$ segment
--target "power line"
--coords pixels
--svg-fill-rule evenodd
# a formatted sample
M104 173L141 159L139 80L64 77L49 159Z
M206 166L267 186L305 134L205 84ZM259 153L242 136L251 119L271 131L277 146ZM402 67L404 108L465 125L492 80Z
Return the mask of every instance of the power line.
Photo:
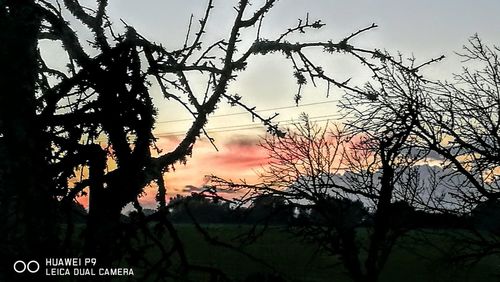
M210 128L204 129L208 133L213 133L228 132L245 130L258 129L262 129L266 126L262 124L251 123L253 124L244 124L240 125L226 126ZM340 114L332 114L330 115L326 115L311 117L309 117L309 121L318 122L328 121L332 120L332 117L336 119L346 117L346 115ZM182 136L186 134L186 131L177 131L173 132L159 132L153 134L157 137ZM299 122L298 120L291 119L287 120L276 121L275 123L282 126L286 125L290 125ZM107 140L99 138L95 141L103 142Z
M240 125L226 126L210 128L204 130L209 133L214 133L234 131L254 129L259 129L265 127L265 125L252 123L253 124L244 124ZM331 118L336 118L343 117L346 115L334 114L330 114L332 115L327 115L312 117L309 118L310 121L320 122L323 121L331 120ZM177 136L183 135L187 132L183 131L176 131L174 132L159 132L154 135L158 137ZM288 119L290 120L284 120L274 122L280 125L289 125L295 123L299 121L292 119Z
M281 107L271 108L254 111L257 112L263 112L275 110L280 110L293 108L297 108L316 105L325 104L336 103L340 101L338 100L329 100L327 101L310 103L298 105L285 106ZM209 117L212 118L223 117L239 115L245 114L249 114L248 110L242 112L232 113L226 114L216 115ZM155 122L158 124L171 123L178 122L191 121L194 119L190 118L185 119L169 120Z
M210 131L224 129L235 129L242 128L243 126L244 129L249 128L260 128L264 126L265 125L260 124L250 123L251 124L246 124L227 126L208 128L204 129L207 131ZM286 125L290 123L297 122L296 120L290 119L288 120L275 121L276 124L282 123L282 125ZM331 114L333 115L327 115L308 118L312 121L319 118L332 117L337 117L340 115L336 114ZM185 131L175 131L173 132L162 132L157 134L157 135L170 134L185 134Z

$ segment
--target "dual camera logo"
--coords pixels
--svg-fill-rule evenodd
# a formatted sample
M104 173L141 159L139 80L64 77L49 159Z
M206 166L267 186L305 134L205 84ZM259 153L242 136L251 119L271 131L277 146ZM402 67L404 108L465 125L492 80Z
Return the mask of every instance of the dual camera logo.
M28 262L27 263L21 260L17 260L13 265L13 268L16 273L23 273L27 271L30 273L36 273L38 272L40 268L40 264L37 261L33 260L32 260Z

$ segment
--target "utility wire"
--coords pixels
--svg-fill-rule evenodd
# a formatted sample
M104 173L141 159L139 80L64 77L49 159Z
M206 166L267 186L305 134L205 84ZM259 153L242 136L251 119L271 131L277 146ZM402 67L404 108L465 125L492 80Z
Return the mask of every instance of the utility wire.
M253 124L244 124L240 125L226 126L210 128L204 129L208 133L214 133L234 131L256 129L260 129L265 127L265 125L252 123ZM310 121L320 122L330 120L334 118L344 117L346 115L336 114L330 114L332 115L327 115L312 117L309 118ZM160 137L177 136L184 135L186 131L177 131L173 132L161 132L155 133L155 136ZM298 120L291 119L287 120L283 120L274 122L279 125L288 125L293 124L299 122Z
M261 129L265 128L265 125L256 123L249 124L245 124L229 126L224 126L204 129L208 133L213 133L228 132L246 130L257 129ZM329 115L325 115L312 117L308 117L310 121L319 122L331 120L334 118L336 119L345 117L347 115L341 114L333 114ZM157 137L181 136L186 134L186 131L173 131L171 132L160 132L152 133ZM290 125L299 122L299 120L291 119L286 120L276 121L274 123L282 126L286 125ZM95 141L101 142L105 142L106 139L99 138Z
M254 112L262 112L287 109L304 107L309 106L325 104L336 103L340 101L341 100L329 100L327 101L310 103L304 104L287 106L257 110ZM223 117L239 115L246 114L251 114L251 113L247 111L243 111L243 112L232 113L226 114L216 115L209 117L212 118ZM158 124L171 123L178 122L191 121L194 119L190 118L185 119L167 120L155 122Z

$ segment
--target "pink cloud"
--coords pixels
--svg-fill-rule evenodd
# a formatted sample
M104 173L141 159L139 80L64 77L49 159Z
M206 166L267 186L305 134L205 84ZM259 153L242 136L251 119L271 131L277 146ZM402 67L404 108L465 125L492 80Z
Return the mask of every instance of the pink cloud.
M229 170L234 172L258 168L268 162L267 152L256 144L229 143L224 145L220 152L214 152L203 157L204 162L209 163L213 166L214 169Z
M262 148L258 146L259 139L255 137L241 136L234 136L217 144L219 151L216 151L208 141L202 139L195 144L192 157L188 158L186 165L177 165L174 170L165 174L165 179L168 190L168 194L173 195L187 193L185 189L186 185L191 185L195 187L199 187L206 184L206 175L216 175L223 178L240 179L247 179L249 182L256 181L258 177L255 171L259 169L268 162L267 152ZM162 144L171 144L177 140L161 140Z

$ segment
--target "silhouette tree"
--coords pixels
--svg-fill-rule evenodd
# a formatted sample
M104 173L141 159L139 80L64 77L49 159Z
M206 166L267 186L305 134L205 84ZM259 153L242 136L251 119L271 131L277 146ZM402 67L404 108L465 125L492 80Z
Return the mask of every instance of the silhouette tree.
M430 152L429 146L422 145L418 131L422 123L427 122L424 112L428 109L423 91L426 87L435 85L420 74L421 69L443 59L443 56L417 64L415 59L403 60L402 55L394 57L386 53L381 61L374 61L364 58L360 58L372 73L372 79L361 88L348 89L340 103L347 120L343 126L323 127L310 123L307 117L284 137L268 136L262 145L269 153L271 160L261 175L262 183L257 185L235 183L214 177L213 182L230 189L251 189L258 193L280 194L298 206L298 210L311 216L299 216L300 220L309 219L298 228L300 234L310 238L332 254L339 257L347 271L354 281L377 281L397 240L409 230L416 227L419 220L415 208L425 208L437 185L424 185L419 179L419 162L425 161ZM368 227L368 240L360 244L359 231L361 226ZM439 182L435 174L434 183ZM361 255L363 249L367 253ZM369 214L363 206L367 207Z
M455 175L460 175L462 180L454 186L455 201L444 198L448 205L445 209L461 207L462 212L469 212L478 204L488 199L494 200L499 198L498 168L500 164L498 156L499 140L498 122L499 96L499 74L498 47L487 47L476 34L464 48L464 53L458 56L463 59L464 68L461 74L455 74L450 81L436 81L429 79L418 73L418 69L431 62L424 63L416 68L410 68L407 73L412 72L420 79L415 83L398 73L393 73L385 77L381 89L370 87L365 91L376 94L370 97L361 98L358 103L367 103L378 111L384 112L387 119L379 121L365 120L366 126L375 126L381 123L393 124L397 116L408 111L416 111L415 124L411 134L415 144L414 153L431 150L435 159L442 160L443 168L453 170Z
M418 64L413 57L406 66L401 56L384 60L377 64L366 61L373 74L373 80L357 91L348 91L341 103L348 119L344 129L329 130L309 124L299 125L283 138L269 136L262 145L270 152L272 160L262 175L262 185L248 185L229 182L215 177L214 182L228 188L253 189L257 192L283 195L313 217L299 227L300 234L310 238L341 259L346 270L355 281L377 281L394 245L400 236L411 228L420 224L409 220L421 220L426 217L438 222L448 219L447 227L467 228L470 232L450 232L444 234L448 240L453 239L455 244L448 261L464 261L475 262L487 256L498 254L497 227L484 219L496 217L497 212L499 163L498 159L499 137L499 74L498 47L487 47L478 37L473 36L461 57L473 67L465 69L450 82L431 81L421 74L422 68L442 59L442 57ZM445 175L431 175L425 186L419 179L419 164L432 157L439 159ZM362 224L369 228L369 236L365 246L360 244L356 234ZM371 212L366 216L358 209L352 208L359 199ZM441 217L415 212L415 207L441 213ZM442 180L449 181L444 192L440 189ZM362 247L366 248L366 256L360 255ZM465 216L472 213L471 221L467 222ZM346 219L338 219L339 214Z
M385 124L392 127L408 112L414 113L409 135L413 145L408 152L424 156L428 153L441 162L441 166L446 172L439 181L447 181L446 185L431 185L422 188L421 193L425 195L424 199L416 199L420 208L455 216L454 222L461 228L467 228L469 232L446 232L447 240L457 242L456 247L450 254L449 261L467 260L473 262L498 252L498 238L495 234L495 227L485 221L484 214L494 216L500 188L498 179L500 162L498 158L499 138L499 73L498 47L490 47L484 44L476 34L470 40L459 57L463 59L464 68L460 74L454 75L450 81L435 81L425 78L418 70L436 60L431 60L415 67L400 70L384 66L384 76L376 76L382 83L376 87L368 85L366 92L375 94L364 97L359 95L360 100L346 99L348 108L354 109L363 103L370 109L368 113L359 111L359 119L362 123L354 123L362 128L379 127ZM446 192L436 188L437 186L446 186ZM464 221L467 215L472 215L470 222ZM373 111L383 113L382 115L373 115ZM419 193L409 193L415 195Z
M211 223L234 223L234 215L230 208L229 203L225 202L221 202L207 198L201 194L192 194L191 196L181 197L176 197L169 202L170 213L169 218L174 222L192 223L193 219L200 223L204 224Z
M310 240L331 254L339 258L347 272L354 281L377 281L394 245L400 237L413 227L404 218L405 214L401 205L405 199L398 197L397 189L418 189L413 185L401 186L401 181L413 165L425 155L410 153L412 145L411 132L415 124L416 109L403 110L399 116L394 117L387 116L387 112L378 112L374 109L367 109L368 113L362 112L372 119L393 119L392 125L382 122L377 126L367 126L364 119L355 120L347 129L338 126L331 128L318 126L304 117L303 123L297 124L283 137L269 135L262 144L269 154L271 160L260 175L262 184L252 185L235 183L214 177L214 183L227 189L250 189L256 193L251 199L262 194L279 195L283 197L303 214L298 216L299 220L291 226L291 231ZM368 230L368 239L362 240L359 233L362 228ZM420 79L409 72L415 82ZM349 105L344 106L349 109L356 110ZM347 101L356 101L353 96ZM385 72L379 72L380 78Z
M457 250L451 256L454 260L476 262L499 251L499 241L496 225L487 222L497 216L497 203L500 196L499 170L500 166L499 150L500 146L499 116L500 110L500 75L499 48L488 46L475 34L470 38L468 43L458 55L463 61L462 72L454 75L450 81L432 83L421 90L421 100L424 107L421 120L415 132L419 139L421 145L429 148L438 154L443 166L453 170L453 174L459 181L449 182L450 197L443 198L432 204L430 208L443 211L450 211L460 214L471 215L471 221L467 224L469 232L450 234L448 239L458 242Z
M1 271L3 275L11 270L12 256L38 258L55 253L52 247L57 243L55 203L47 160L50 150L50 143L43 124L36 115L40 105L35 96L39 72L37 60L37 42L42 19L38 11L31 1L3 1L0 5L0 39L2 43L0 47L0 62L2 66L0 104L0 229L0 255L4 258L2 264L9 271Z
M428 103L424 118L426 122L419 126L419 133L425 144L438 153L444 158L445 164L456 169L459 173L466 177L468 185L460 193L464 203L476 204L487 199L493 200L500 198L500 188L498 179L500 163L499 151L500 145L499 130L500 88L500 72L499 51L498 47L487 47L476 34L469 40L469 44L464 47L464 53L458 55L465 60L463 73L455 75L451 82L440 82L427 89Z
M305 50L315 48L328 53L347 53L364 62L363 55L387 59L380 51L357 48L349 43L351 39L377 26L372 25L343 38L336 44L332 41L300 43L291 43L286 40L290 34L321 28L323 23L306 18L274 39L255 38L254 42L242 42L241 32L254 28L259 32L261 20L277 1L269 0L259 6L251 6L248 0L237 1L231 30L227 38L208 44L203 43L203 35L214 6L210 0L194 37L177 50L170 50L143 37L132 27L125 24L118 32L106 13L108 1L98 0L93 7L84 7L78 0L50 1L1 1L0 8L2 28L0 60L6 71L0 82L4 90L0 95L1 112L0 129L1 186L2 236L6 258L31 253L35 247L40 258L51 252L78 254L82 251L85 256L97 257L102 265L109 265L114 260L123 256L123 246L133 248L128 242L132 231L120 223L120 212L126 204L133 203L140 214L141 208L138 199L146 185L155 182L158 188L158 213L141 217L144 222L156 221L174 240L173 252L163 252L164 256L178 255L181 275L191 270L208 271L216 276L219 272L189 264L174 226L166 218L166 187L162 174L178 162L185 162L198 138L203 134L213 141L203 129L209 117L223 101L246 109L269 128L269 132L279 135L283 134L272 122L272 118L259 115L253 107L243 104L241 96L227 92L228 87L246 67L251 56L279 52L291 61L299 88L295 100L300 100L300 87L308 81L323 80L335 86L357 92L347 81L338 81L329 75L306 54ZM176 147L171 152L152 154L155 143L153 132L156 110L151 97L150 80L159 87L165 99L180 105L193 116L192 124ZM71 246L74 228L71 218L72 202L81 194L89 194L89 208L85 234L84 250L75 250ZM58 69L46 63L38 44L42 39L61 46L67 58L67 69ZM66 212L68 221L64 237L60 242L53 218L58 210ZM206 91L199 93L193 88L188 78L190 73L200 73L206 80ZM161 249L166 249L142 224L135 222ZM78 37L91 34L90 44L84 45ZM154 268L168 265L168 260L163 258ZM24 245L14 251L10 246Z

